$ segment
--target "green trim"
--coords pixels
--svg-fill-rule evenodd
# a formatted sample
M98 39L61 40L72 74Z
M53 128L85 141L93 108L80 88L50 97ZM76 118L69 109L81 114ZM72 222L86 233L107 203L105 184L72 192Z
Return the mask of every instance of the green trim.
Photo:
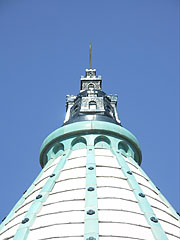
M26 240L28 236L30 229L35 220L37 215L41 209L43 204L43 202L45 202L48 196L50 191L51 191L55 184L55 182L58 178L65 164L66 160L69 156L71 154L71 150L70 149L67 151L68 152L63 154L56 167L53 172L50 176L45 184L39 193L40 195L41 193L42 197L38 199L35 199L34 201L25 215L23 219L28 218L29 220L27 223L23 224L21 223L13 239L14 240Z
M133 175L126 174L130 170L127 163L121 155L116 153L116 151L123 153L132 163L136 165L143 176L147 176L132 157L133 153L122 149L118 150L119 142L122 146L123 140L129 147L129 149L136 146L133 150L137 151L141 154L140 147L138 151L137 144L139 144L134 142L133 138L127 130L121 127L111 123L91 122L84 122L73 124L68 125L62 136L60 132L64 127L57 130L48 137L42 147L41 155L42 159L47 153L49 160L47 163L36 179L27 191L18 202L8 216L0 226L1 230L7 222L14 216L16 210L21 207L25 199L32 191L46 169L52 164L54 160L52 157L59 156L60 152L52 153L55 145L58 146L62 145L68 157L73 150L83 148L87 148L87 158L86 181L85 211L84 238L85 240L90 237L94 237L99 240L98 208L96 178L96 170L94 148L94 144L98 149L98 145L103 144L104 147L110 149L117 158L119 163L122 167L122 170L132 188L137 199L139 205L152 229L155 239L161 239L165 240L168 238L163 236L164 232L159 223L155 223L150 220L150 217L156 217L149 203L146 198L142 198L138 194L142 192L140 187L135 179ZM43 203L47 198L55 183L55 179L59 176L55 175L53 178L49 178L45 185L39 193L43 198L37 199L31 204L25 217L31 219L25 224L20 224L18 229L14 238L16 240L25 240L29 234L29 230L42 206ZM149 179L149 181L153 188L159 195L163 201L165 201L178 220L179 218L175 211L163 196L157 189L153 183ZM62 156L57 165L54 171L61 172L57 169L62 169L65 163L67 156ZM94 210L95 214L89 216L86 212L91 209ZM94 170L89 172L88 167L94 165ZM88 187L93 187L95 191L87 191ZM83 131L80 131L82 127ZM107 142L108 146L105 146Z
M142 155L139 144L135 136L127 130L119 125L107 122L97 121L83 121L81 122L74 123L67 125L66 125L56 130L49 135L44 141L41 147L40 154L40 163L42 167L43 167L46 162L47 161L48 161L47 157L47 153L52 146L57 142L61 141L67 138L72 137L79 135L84 136L82 135L86 135L94 133L98 134L109 135L119 137L125 140L131 144L135 149L137 153L138 157L137 161L140 166L142 159Z
M0 231L2 230L5 225L6 224L12 219L15 213L22 205L29 194L31 194L31 193L35 187L36 182L40 179L43 173L46 169L48 167L51 165L54 159L51 159L42 170L34 181L28 189L19 200L8 215L5 219L1 224L0 227Z
M130 161L134 164L135 164L137 168L138 168L142 175L147 178L154 191L158 194L162 201L166 203L171 211L175 218L178 219L180 218L178 214L177 214L175 210L168 201L157 188L151 180L143 170L134 160L134 159L128 156L127 156L129 160Z
M144 214L145 217L148 223L151 227L151 230L155 239L158 240L162 239L164 240L168 240L167 236L166 235L159 222L154 222L150 220L152 219L150 218L155 217L156 220L156 217L151 206L147 200L146 197L143 197L139 196L139 193L143 193L133 174L128 174L128 172L132 172L131 171L128 165L119 151L114 151L112 148L111 150L112 152L116 157L124 175L126 177L129 184L133 190L135 196L138 202L140 208Z
M86 168L86 187L85 206L85 215L84 234L84 240L85 240L90 237L94 237L97 240L99 239L99 233L98 214L98 207L97 192L96 175L96 171L95 156L93 143L92 145L88 145L87 149ZM90 215L87 214L88 210L94 210L96 214ZM94 191L88 191L89 186L94 188ZM95 168L91 170L88 168L92 167Z

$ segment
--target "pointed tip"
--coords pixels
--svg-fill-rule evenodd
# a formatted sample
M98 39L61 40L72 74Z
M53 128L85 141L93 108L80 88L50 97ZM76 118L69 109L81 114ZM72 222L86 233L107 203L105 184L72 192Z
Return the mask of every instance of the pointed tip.
M89 47L90 54L89 58L90 56L90 63L89 61L90 67L91 70L91 48L92 50L91 41Z

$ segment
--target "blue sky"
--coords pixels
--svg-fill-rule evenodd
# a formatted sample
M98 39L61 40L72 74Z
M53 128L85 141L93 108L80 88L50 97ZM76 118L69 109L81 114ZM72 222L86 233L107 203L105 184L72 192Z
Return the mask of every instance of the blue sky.
M109 94L118 94L118 112L123 126L130 130L139 140L143 156L142 168L177 211L180 211L179 200L179 74L179 0L115 0L111 1L103 0L96 1L72 0L61 1L57 0L22 1L14 0L0 0L0 100L1 108L0 131L1 160L0 167L1 182L0 219L7 215L18 200L40 172L39 155L40 146L46 136L62 125L65 114L65 94L78 94L80 85L80 76L84 74L85 70L89 65L89 43L92 42L92 67L97 69L97 74L102 75L103 83L103 90Z

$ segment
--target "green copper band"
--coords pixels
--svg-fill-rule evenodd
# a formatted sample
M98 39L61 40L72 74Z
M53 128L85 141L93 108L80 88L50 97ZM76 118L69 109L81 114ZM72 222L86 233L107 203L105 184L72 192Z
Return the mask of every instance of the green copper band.
M30 195L35 187L36 182L38 182L41 177L43 173L46 169L47 168L51 165L54 159L50 159L50 160L42 170L39 174L35 180L28 189L19 200L8 215L5 219L1 224L0 227L0 232L6 224L12 219L16 211L21 207L25 200L28 196L29 195Z
M27 212L24 218L24 219L28 219L30 220L26 223L25 224L21 223L13 239L14 240L26 240L28 236L30 229L30 228L34 222L34 219L35 221L37 215L41 209L43 204L43 202L45 202L48 196L55 184L55 182L58 178L65 164L66 160L69 156L71 154L71 150L70 149L65 153L63 154L56 167L53 172L50 176L45 184L39 193L40 194L43 196L39 199L35 199L34 201Z
M86 186L85 205L85 216L84 235L84 240L91 238L89 237L93 237L97 240L99 239L99 233L98 214L98 206L97 193L96 174L96 168L95 159L94 146L92 145L88 145L87 148L86 168ZM90 215L89 216L88 211L90 211L93 210L95 214Z
M143 197L139 196L139 193L142 193L142 191L133 174L128 174L128 172L132 172L131 171L128 165L119 151L114 151L112 148L111 150L112 152L116 157L124 175L129 180L127 180L129 184L133 190L135 196L138 202L140 208L144 214L145 217L147 221L151 227L152 232L155 239L158 240L162 239L164 240L168 240L168 239L159 222L153 222L151 219L153 216L156 220L156 217L154 213L152 208L146 198L147 197Z
M171 205L167 200L161 193L154 184L151 180L146 174L140 166L139 168L139 166L132 158L128 156L129 161L131 161L135 166L136 164L136 166L144 177L148 179L148 181L153 189L159 196L161 200L165 203L166 203L166 204L176 219L179 219L179 216Z
M119 125L107 122L99 121L81 121L83 122L78 122L67 125L64 126L56 130L49 135L44 141L41 147L40 154L40 161L42 168L48 160L47 157L47 152L55 142L63 141L65 139L76 136L81 135L81 136L96 133L111 136L115 136L119 138L122 138L132 145L134 149L136 149L137 154L138 158L137 160L139 165L140 165L142 160L142 156L139 144L135 136L127 130Z

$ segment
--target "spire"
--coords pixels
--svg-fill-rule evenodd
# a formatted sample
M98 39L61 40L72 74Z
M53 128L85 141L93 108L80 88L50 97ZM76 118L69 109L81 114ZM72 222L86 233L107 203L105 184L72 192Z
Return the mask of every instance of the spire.
M90 69L86 69L85 76L81 76L81 83L80 92L77 96L71 95L66 95L66 115L64 123L66 125L70 123L89 120L96 120L110 122L120 125L120 121L118 117L116 106L117 106L117 94L113 95L106 95L106 93L102 91L102 81L101 76L96 76L96 69L91 69L91 52L92 48L90 43L89 47L89 51Z
M89 54L90 60L90 70L91 68L91 52L92 46L91 48L91 44L90 42L89 48L90 54L89 52L90 56Z

